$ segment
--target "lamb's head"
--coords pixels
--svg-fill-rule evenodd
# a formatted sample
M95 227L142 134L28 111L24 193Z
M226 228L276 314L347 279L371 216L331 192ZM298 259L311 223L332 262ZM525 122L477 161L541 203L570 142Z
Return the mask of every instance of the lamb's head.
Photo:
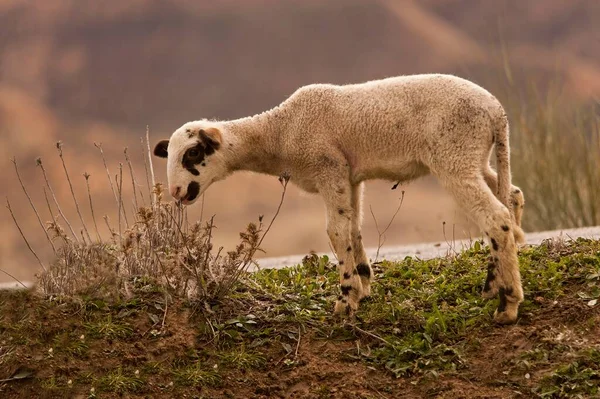
M196 121L187 123L175 131L169 140L162 140L154 147L154 155L163 158L167 158L167 174L170 194L176 199L187 205L194 203L197 199L213 182L223 179L228 173L223 153L221 149L223 138L220 128L214 123L207 121Z

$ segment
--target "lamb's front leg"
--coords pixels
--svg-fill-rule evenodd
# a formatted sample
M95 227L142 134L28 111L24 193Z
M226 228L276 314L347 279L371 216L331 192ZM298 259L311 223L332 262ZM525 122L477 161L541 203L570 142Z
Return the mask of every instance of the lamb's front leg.
M371 282L373 278L373 273L366 254L362 240L361 228L362 222L362 200L364 188L364 183L360 183L352 186L352 194L351 201L353 210L352 227L352 243L355 261L358 274L361 280L362 290L362 297L366 297L370 296L371 288Z
M329 193L323 193L327 208L327 231L335 252L337 256L339 264L340 283L341 293L335 305L334 312L339 314L342 313L350 314L358 308L359 301L362 297L362 289L360 277L357 272L351 234L352 228L353 210L351 205L349 187L348 190L337 189Z

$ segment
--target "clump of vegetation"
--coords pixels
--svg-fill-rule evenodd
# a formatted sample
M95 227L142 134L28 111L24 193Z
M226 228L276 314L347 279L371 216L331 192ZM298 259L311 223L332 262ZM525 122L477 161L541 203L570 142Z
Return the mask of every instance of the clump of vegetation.
M8 201L8 207L24 239L44 270L40 277L36 288L46 295L90 297L114 300L131 296L132 287L141 279L151 279L162 293L176 297L192 298L203 302L213 304L223 299L253 262L254 254L258 251L268 229L264 230L262 215L257 223L250 223L245 232L240 233L240 242L234 250L224 253L223 248L213 249L212 234L214 227L214 217L206 222L189 223L185 208L178 202L163 202L162 184L154 182L152 162L149 152L145 154L147 187L146 196L140 188L126 150L125 157L129 172L133 198L134 212L127 212L125 208L123 168L122 163L114 181L104 158L102 146L97 143L107 173L109 186L114 196L117 210L116 226L106 214L103 218L110 235L109 239L103 240L99 231L89 184L90 174L84 174L88 190L89 210L94 226L89 228L82 215L82 209L73 190L69 170L59 141L57 148L81 226L80 235L76 234L72 223L67 219L56 196L41 159L37 160L48 194L46 204L52 218L44 224L37 208L21 178L16 160L12 160L18 179L54 253L54 257L48 268L40 259L22 231ZM280 180L283 187L282 203L289 177L283 176Z

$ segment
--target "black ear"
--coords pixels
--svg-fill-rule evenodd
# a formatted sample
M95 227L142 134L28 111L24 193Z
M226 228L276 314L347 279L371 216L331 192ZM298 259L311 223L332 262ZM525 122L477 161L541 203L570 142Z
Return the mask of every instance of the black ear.
M167 148L168 148L169 140L161 140L161 141L157 143L155 147L153 152L155 156L163 158L167 158L168 157L168 153Z
M205 129L201 129L199 132L200 137L205 147L205 151L206 155L210 155L220 148L222 138L220 131L216 128L209 128Z

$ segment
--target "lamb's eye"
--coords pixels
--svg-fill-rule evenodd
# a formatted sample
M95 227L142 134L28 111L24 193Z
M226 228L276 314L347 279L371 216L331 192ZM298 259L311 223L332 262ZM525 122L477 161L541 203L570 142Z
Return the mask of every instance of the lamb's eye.
M193 148L188 151L188 156L192 158L197 158L199 155L199 151L197 149Z

